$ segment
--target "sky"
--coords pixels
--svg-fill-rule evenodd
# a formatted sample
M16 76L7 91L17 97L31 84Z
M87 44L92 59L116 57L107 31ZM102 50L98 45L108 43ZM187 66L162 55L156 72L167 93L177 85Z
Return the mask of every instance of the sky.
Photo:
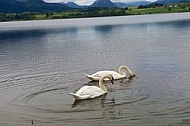
M44 1L49 3L53 3L66 2L64 3L68 2L72 2L71 1L76 3L80 5L90 5L95 1L97 0L44 0ZM113 2L124 2L125 3L130 2L143 1L141 0L110 0ZM157 0L143 0L146 1L151 1L152 2Z

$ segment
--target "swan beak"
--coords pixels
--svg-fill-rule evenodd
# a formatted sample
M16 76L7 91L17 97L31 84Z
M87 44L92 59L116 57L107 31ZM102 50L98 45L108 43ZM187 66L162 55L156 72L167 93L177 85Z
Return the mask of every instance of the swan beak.
M135 76L137 75L133 74L129 77L137 77Z
M111 82L114 86L114 81L113 83L114 78L112 77Z
M111 83L114 85L113 79L112 81L111 79Z

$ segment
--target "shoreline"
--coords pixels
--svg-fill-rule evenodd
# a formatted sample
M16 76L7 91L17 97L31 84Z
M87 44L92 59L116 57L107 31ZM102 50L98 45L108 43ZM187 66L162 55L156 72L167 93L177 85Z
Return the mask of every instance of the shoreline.
M82 19L80 20L85 19L90 19L88 20L92 19L107 18L105 19L109 18L122 17L126 18L127 17L132 17L136 18L134 17L144 16L142 17L147 16L152 16L167 15L171 15L175 14L173 15L180 14L187 14L189 13L190 15L190 12L178 12L174 13L162 13L152 14L138 15L130 15L116 16L111 16L97 17L91 17L77 18L71 18L57 19L46 19L32 20L23 20L9 21L0 22L0 24L5 23L7 23L16 22L14 23L19 22L28 22L43 21L54 21L59 20L63 21L61 20L69 21L74 20L72 21L77 20ZM86 24L85 21L84 24Z

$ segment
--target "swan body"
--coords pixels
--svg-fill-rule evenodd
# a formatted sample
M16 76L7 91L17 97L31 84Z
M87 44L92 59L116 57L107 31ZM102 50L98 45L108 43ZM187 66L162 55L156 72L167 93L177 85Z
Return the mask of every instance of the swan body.
M129 69L130 68L124 65L122 65L121 67L120 65L118 72L108 70L100 71L97 72L91 75L85 74L86 77L93 81L98 81L101 77L102 76L106 74L111 74L115 80L126 78L127 74L123 71L126 70L130 77L135 77L135 74ZM108 80L106 77L104 80Z
M95 86L84 86L77 91L76 94L72 93L70 93L76 100L80 100L89 99L95 98L107 93L107 89L103 83L103 81L106 77L107 78L113 83L113 76L109 74L106 74L102 76L99 81L99 87Z

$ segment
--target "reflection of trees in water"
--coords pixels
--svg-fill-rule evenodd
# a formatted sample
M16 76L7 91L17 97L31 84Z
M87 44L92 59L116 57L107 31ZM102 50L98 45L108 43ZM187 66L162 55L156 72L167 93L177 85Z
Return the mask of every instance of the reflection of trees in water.
M95 116L99 116L96 118L102 118L103 120L106 119L114 118L115 117L117 112L116 113L115 106L115 99L113 98L107 98L107 94L106 94L94 99L85 100L75 101L74 102L72 105L72 109L77 109L79 111L91 111L96 113L96 112L100 114L96 115L88 115L93 118Z
M111 25L105 25L101 26L96 26L94 27L95 31L97 31L103 33L108 33L112 31L114 27Z
M130 84L132 81L134 77L130 77L126 78L118 80L121 85L123 85Z

